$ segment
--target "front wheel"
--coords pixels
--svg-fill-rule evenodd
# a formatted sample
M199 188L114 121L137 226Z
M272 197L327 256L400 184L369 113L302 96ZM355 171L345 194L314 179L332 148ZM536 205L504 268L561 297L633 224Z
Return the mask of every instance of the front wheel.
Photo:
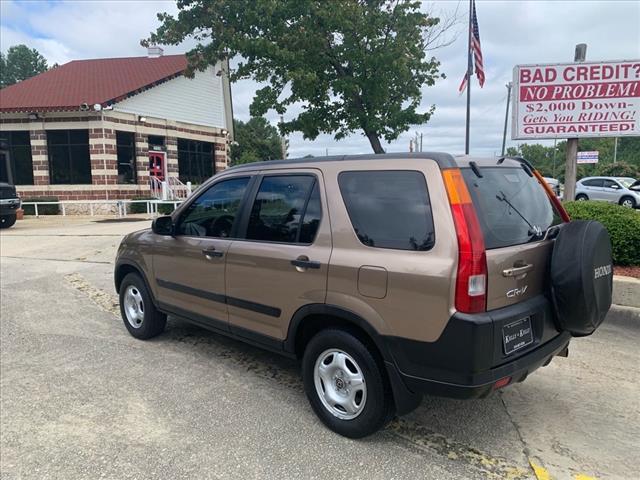
M4 215L0 216L0 228L9 228L15 224L17 216L14 214L12 215Z
M584 194L580 194L576 196L576 200L579 201L584 201L588 200L588 199L587 195Z
M626 196L628 197L622 197L619 202L620 205L627 208L635 208L636 204L635 200L631 197Z
M303 359L303 376L305 391L313 410L324 424L333 431L349 438L361 438L377 431L383 427L393 415L394 407L389 383L382 363L372 351L358 338L347 331L335 329L327 329L315 335L306 347Z
M126 328L133 337L140 339L149 339L158 335L164 331L166 324L166 315L158 311L152 302L150 294L147 289L146 285L141 276L135 273L129 273L124 278L120 286L119 295L121 315Z

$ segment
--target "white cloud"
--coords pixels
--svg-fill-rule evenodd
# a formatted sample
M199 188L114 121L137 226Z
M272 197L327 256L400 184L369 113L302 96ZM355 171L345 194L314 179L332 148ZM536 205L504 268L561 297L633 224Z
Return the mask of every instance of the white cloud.
M472 87L472 111L471 149L473 154L490 155L499 151L502 140L506 89L514 64L571 61L575 44L588 43L587 58L593 60L640 58L640 1L487 1L477 0L477 9L487 80L484 88L480 90L474 77ZM59 2L0 0L0 49L4 51L11 45L24 43L39 50L51 62L63 63L72 59L145 55L138 42L158 25L156 13L163 11L176 12L174 1L79 1L63 1ZM416 130L423 134L424 148L459 153L464 149L465 97L457 95L457 89L466 67L466 18L461 18L461 34L452 45L432 52L442 63L441 69L448 77L425 89L422 105L425 109L436 103L436 111L430 122L412 129L386 148L390 151L406 151ZM359 133L337 143L330 135L322 135L314 141L304 141L299 133L290 137L290 155L324 155L327 149L329 154L368 153L371 149L366 139ZM237 118L247 120L256 82L242 81L233 85L234 108ZM437 1L422 4L425 10L449 14L458 8L461 15L466 17L467 1ZM184 52L192 43L178 47L165 47L167 53ZM278 120L273 111L266 117L274 123Z

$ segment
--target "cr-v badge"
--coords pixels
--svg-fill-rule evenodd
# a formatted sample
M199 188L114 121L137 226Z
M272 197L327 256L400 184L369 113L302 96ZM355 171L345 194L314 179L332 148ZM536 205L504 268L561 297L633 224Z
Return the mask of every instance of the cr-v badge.
M520 288L515 288L507 291L505 295L509 298L512 298L517 297L524 294L526 291L528 287L528 285L526 285Z

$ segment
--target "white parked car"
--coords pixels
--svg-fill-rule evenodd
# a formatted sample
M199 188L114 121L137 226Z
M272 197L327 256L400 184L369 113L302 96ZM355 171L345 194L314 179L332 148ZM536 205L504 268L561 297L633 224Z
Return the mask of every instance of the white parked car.
M575 199L579 201L590 200L596 200L607 201L613 203L617 203L625 207L634 208L640 207L640 191L633 185L637 183L636 179L628 177L586 177L577 182Z

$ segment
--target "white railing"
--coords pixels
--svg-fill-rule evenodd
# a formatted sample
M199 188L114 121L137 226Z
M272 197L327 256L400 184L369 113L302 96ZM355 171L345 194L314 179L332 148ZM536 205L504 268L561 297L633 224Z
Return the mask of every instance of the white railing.
M158 205L173 205L174 211L182 202L182 200L171 200L167 201L161 200L154 199L150 200L70 200L62 201L22 202L23 206L34 205L34 213L36 217L40 216L38 207L42 205L59 205L62 212L62 217L67 215L66 207L70 205L89 205L89 216L95 216L95 210L97 205L111 205L115 206L116 213L118 217L126 217L128 213L128 205L135 204L146 204L146 215L158 216Z
M167 181L161 181L156 177L150 176L149 179L150 184L151 196L157 199L168 200L184 200L192 193L191 182L183 183L176 177L167 177Z
M167 182L169 193L171 199L186 199L191 193L191 182L184 183L177 177L169 176L171 177L167 177Z
M151 191L151 196L157 199L162 199L163 197L163 188L162 183L157 177L151 176L149 178L150 189Z

